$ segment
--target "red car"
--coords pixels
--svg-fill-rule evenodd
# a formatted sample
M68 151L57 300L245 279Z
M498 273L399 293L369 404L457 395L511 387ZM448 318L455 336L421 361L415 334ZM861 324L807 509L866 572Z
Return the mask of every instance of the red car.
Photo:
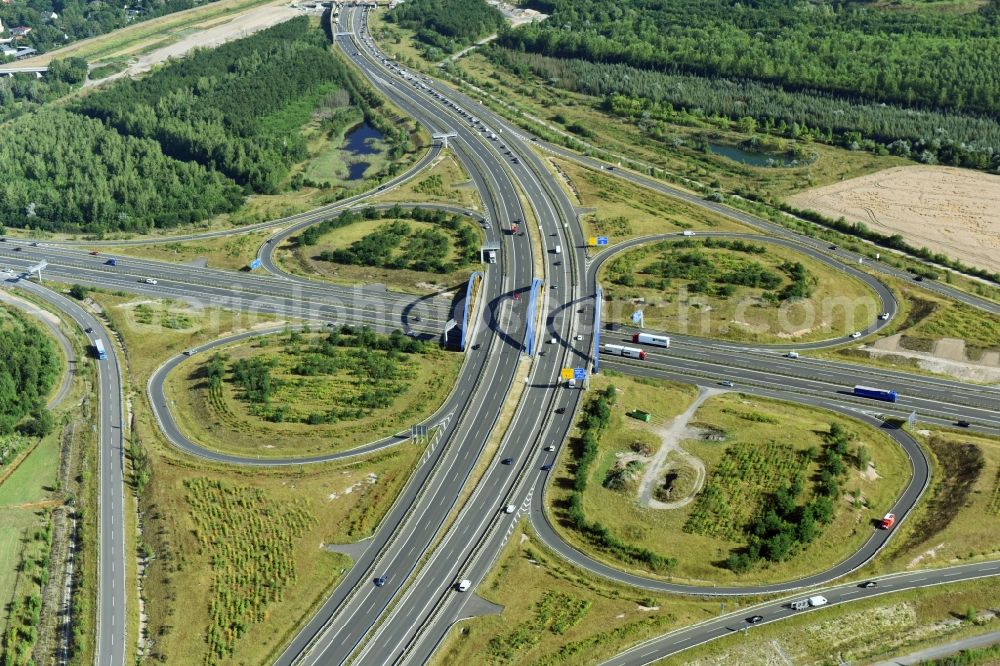
M97 251L93 251L89 253L90 255L94 256L98 255L98 253Z
M894 525L896 521L896 516L892 513L888 513L883 517L881 525L881 529L891 529Z

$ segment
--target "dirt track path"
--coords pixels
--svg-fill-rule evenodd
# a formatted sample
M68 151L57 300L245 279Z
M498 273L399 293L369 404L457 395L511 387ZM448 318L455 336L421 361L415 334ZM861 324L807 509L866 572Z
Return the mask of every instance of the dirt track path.
M697 397L685 411L673 419L668 426L659 428L654 431L662 439L662 445L647 466L638 488L638 497L640 505L655 509L672 509L681 508L691 502L704 483L706 474L705 467L702 461L687 452L679 446L679 442L688 436L688 424L701 404L707 399L724 391L712 388L702 388ZM688 497L669 502L662 502L653 498L653 488L661 473L670 451L675 451L696 469L697 477L694 488Z

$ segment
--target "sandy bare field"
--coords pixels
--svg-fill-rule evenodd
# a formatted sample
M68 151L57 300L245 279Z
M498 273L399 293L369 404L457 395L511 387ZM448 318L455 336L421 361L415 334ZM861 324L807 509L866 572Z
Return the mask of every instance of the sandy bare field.
M788 203L800 209L810 209L835 219L842 216L851 221L859 221L882 233L901 234L911 245L923 246L974 266L1000 273L1000 176L958 168L916 165L888 169L877 173L806 191L788 198Z
M232 40L241 38L285 21L303 13L289 6L262 6L238 15L222 23L194 33L176 42L139 56L123 71L95 82L88 81L86 85L96 85L125 76L133 76L147 71L155 65L172 58L182 57L194 48L213 48Z

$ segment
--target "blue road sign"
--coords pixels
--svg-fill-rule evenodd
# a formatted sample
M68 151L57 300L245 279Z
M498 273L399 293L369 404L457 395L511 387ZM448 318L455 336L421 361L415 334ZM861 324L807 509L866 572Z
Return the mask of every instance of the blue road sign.
M586 376L586 369L577 367L578 368L574 368L574 380L582 382Z
M608 245L608 238L605 236L598 236L597 239L597 245L600 246L604 246Z
M258 258L256 258L250 263L249 268L252 270L254 270L261 267L262 265L262 261Z

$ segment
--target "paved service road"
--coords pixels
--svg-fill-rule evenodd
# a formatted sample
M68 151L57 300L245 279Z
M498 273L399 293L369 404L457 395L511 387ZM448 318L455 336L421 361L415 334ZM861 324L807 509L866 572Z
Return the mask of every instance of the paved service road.
M123 420L120 367L112 338L98 320L72 300L28 280L18 280L16 286L50 303L70 317L81 329L92 328L91 340L100 339L108 353L107 360L94 360L97 367L99 408L98 429L99 454L98 579L96 666L123 666L126 652L127 626L125 576L124 477Z
M1000 574L1000 562L995 561L950 567L946 569L927 570L895 574L877 579L878 587L863 589L855 582L822 589L811 590L809 594L820 594L828 599L829 605L819 609L796 611L788 607L790 600L805 598L807 594L764 603L732 613L646 641L604 662L604 666L643 666L701 644L743 631L755 631L744 621L747 616L758 614L763 616L763 624L779 621L803 613L820 612L834 605L910 589L977 579Z

